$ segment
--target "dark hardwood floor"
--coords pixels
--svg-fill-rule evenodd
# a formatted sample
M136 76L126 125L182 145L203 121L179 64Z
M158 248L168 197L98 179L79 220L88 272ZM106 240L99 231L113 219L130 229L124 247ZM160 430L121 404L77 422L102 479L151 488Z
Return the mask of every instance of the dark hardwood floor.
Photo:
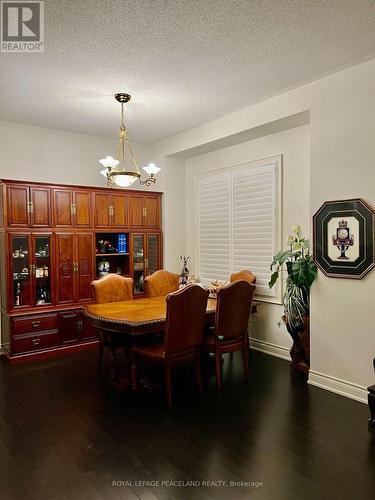
M250 381L244 381L240 356L225 357L223 393L216 393L214 376L208 380L204 394L199 396L194 385L194 377L179 376L174 385L174 408L167 410L162 389L142 393L136 396L111 389L97 370L97 352L78 353L64 358L10 367L3 358L0 364L0 499L92 500L99 499L184 499L213 498L224 499L249 498L273 500L373 499L375 490L375 433L367 430L368 406L291 380L287 362L258 353L252 352L252 376ZM195 486L166 486L162 481L195 481ZM253 486L241 486L240 481L253 482ZM236 486L230 485L230 481L240 482ZM226 481L226 485L219 485L218 481Z

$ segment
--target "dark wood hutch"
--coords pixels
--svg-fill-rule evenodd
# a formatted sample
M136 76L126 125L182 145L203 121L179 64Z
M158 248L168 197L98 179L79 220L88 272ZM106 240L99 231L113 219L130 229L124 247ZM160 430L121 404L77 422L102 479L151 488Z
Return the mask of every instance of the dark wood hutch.
M143 278L162 267L161 194L157 192L62 185L4 180L0 180L0 249L1 329L3 350L12 362L58 355L65 351L87 349L97 344L96 332L86 321L83 311L83 305L92 302L91 281L99 276L105 270L134 278L134 295L143 295Z

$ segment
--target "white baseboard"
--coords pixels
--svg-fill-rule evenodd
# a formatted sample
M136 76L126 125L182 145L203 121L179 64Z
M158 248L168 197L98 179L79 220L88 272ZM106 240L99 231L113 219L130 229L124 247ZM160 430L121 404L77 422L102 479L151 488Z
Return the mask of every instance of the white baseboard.
M367 395L368 393L366 387L361 386L341 379L310 370L308 384L318 387L351 399L367 404ZM289 361L290 359L289 349L272 343L250 338L250 344L252 349Z
M252 349L280 358L286 360L290 361L289 349L272 343L263 341L250 337L250 345Z
M308 384L324 389L349 398L363 403L367 404L367 390L365 387L334 377L320 373L310 370Z

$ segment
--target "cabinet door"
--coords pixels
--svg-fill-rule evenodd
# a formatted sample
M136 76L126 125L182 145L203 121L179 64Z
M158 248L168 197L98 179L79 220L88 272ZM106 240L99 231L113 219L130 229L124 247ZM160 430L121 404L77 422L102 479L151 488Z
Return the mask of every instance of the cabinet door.
M16 309L21 309L24 307L29 307L33 305L32 282L32 257L30 241L30 234L11 234L9 238L10 272L10 284L9 297L10 307Z
M40 306L52 303L52 280L51 257L53 250L51 247L51 234L34 234L32 236L33 269L33 305Z
M93 238L91 233L78 233L75 235L76 241L76 261L74 266L77 284L76 289L76 301L79 302L89 301L92 299L91 282L94 278L93 273L93 257L94 253L93 246Z
M99 227L105 227L110 228L110 217L109 213L110 201L110 195L106 193L93 192L94 200L94 226Z
M81 313L79 318L78 321L78 327L80 338L80 340L84 342L84 341L93 340L97 338L98 338L98 330L89 323L87 319L83 313Z
M80 315L79 311L72 310L74 311L66 311L59 313L58 318L58 328L62 344L74 343L78 342L80 333L79 328Z
M51 227L51 209L50 196L51 198L50 188L38 187L30 187L31 214L30 221L32 227Z
M74 290L73 258L74 256L74 235L70 234L56 233L56 264L55 266L57 270L56 285L56 304L64 304L74 302L75 295Z
M112 212L111 219L111 226L114 228L122 228L127 227L127 196L124 194L112 194L111 199Z
M129 224L130 228L135 229L140 229L144 227L144 215L145 211L144 210L144 199L143 195L135 194L129 194L129 215L130 219Z
M146 248L147 250L146 259L146 275L150 275L161 268L161 253L160 234L146 234L147 242Z
M91 227L91 196L89 191L80 191L76 190L74 194L75 196L74 204L75 206L75 227Z
M54 227L73 227L73 190L69 189L53 189L54 203Z
M154 229L160 229L160 197L157 195L149 195L144 197L144 203L145 211L144 226L145 228Z
M28 196L29 192L29 188L25 186L11 185L7 185L7 210L8 226L13 227L29 227L29 213L28 206L29 198Z
M131 241L131 258L133 274L134 286L134 292L135 294L144 292L144 286L145 264L145 234L133 234Z

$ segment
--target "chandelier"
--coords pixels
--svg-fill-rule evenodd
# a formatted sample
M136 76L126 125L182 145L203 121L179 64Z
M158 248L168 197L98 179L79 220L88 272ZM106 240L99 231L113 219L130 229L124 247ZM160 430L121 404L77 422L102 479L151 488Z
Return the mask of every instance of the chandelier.
M119 131L119 143L117 156L118 160L108 155L106 158L99 160L99 163L105 168L99 172L107 178L107 187L115 187L115 185L122 187L129 187L137 180L142 185L150 186L151 184L156 182L155 176L161 169L152 163L142 169L150 176L144 180L141 179L141 173L134 153L131 145L128 139L127 128L125 127L124 116L124 103L127 103L131 98L130 94L122 93L117 93L114 97L121 105L121 125ZM134 170L126 170L125 165L125 143L128 148L134 168Z

